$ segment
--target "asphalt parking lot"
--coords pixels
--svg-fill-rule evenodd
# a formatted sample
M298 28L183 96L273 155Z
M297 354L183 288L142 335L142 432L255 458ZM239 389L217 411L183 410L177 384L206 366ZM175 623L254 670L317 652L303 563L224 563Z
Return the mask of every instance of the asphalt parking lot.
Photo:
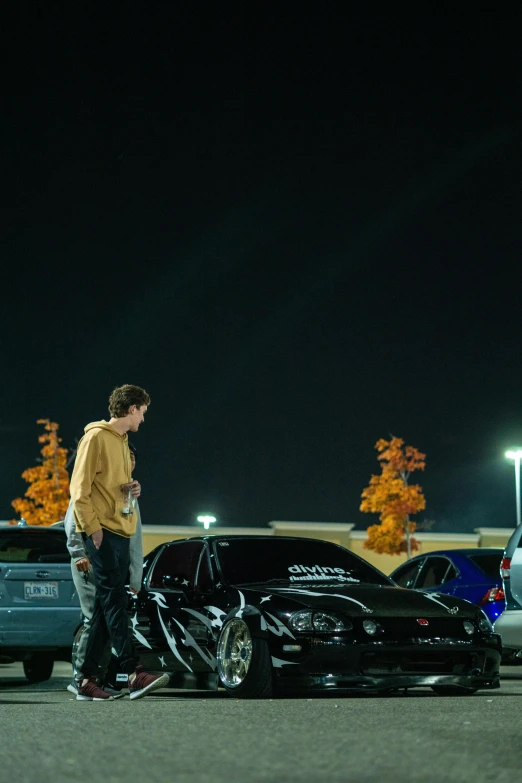
M26 681L20 664L0 665L1 777L11 783L58 783L76 781L182 781L219 783L233 780L286 782L347 781L351 783L429 781L433 783L490 782L517 781L520 775L520 719L522 703L522 667L504 667L501 689L460 698L439 697L426 690L384 697L365 696L297 698L266 701L238 701L221 692L213 693L164 690L133 703L127 698L107 703L78 702L65 690L70 673L68 664L58 663L50 681L33 686Z

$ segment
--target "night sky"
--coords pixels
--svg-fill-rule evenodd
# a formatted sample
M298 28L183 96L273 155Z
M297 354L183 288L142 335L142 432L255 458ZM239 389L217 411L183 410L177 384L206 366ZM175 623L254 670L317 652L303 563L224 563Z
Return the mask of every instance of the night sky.
M486 11L464 4L436 3L403 12L351 9L348 3L322 2L309 14L272 3L32 2L15 3L16 15L3 23L4 53L0 148L4 202L0 239L2 267L1 304L0 519L13 517L10 501L26 490L20 474L39 454L37 418L58 420L65 446L72 447L89 421L108 417L107 399L114 386L131 382L147 388L153 400L145 423L135 437L144 523L191 524L199 511L211 511L229 525L265 525L272 519L346 521L361 529L377 519L359 512L360 493L377 467L375 441L394 433L427 454L427 471L420 475L433 532L470 532L478 526L512 526L515 521L514 470L504 458L505 449L522 443L520 344L521 340L522 12L514 5Z

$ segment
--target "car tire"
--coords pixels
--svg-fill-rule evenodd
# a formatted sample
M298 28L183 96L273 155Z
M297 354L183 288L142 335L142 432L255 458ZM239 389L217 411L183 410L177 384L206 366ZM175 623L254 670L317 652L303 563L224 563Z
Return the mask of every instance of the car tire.
M268 644L266 640L252 635L246 622L239 618L233 618L224 625L219 638L217 648L217 658L218 672L221 683L229 695L239 698L256 699L270 698L274 691L274 677Z
M24 672L27 679L32 683L42 682L48 680L52 675L54 664L54 659L52 655L48 653L34 653L28 660L24 660L23 663Z
M471 696L477 692L478 688L471 688L455 686L431 686L433 691L438 695L443 696Z

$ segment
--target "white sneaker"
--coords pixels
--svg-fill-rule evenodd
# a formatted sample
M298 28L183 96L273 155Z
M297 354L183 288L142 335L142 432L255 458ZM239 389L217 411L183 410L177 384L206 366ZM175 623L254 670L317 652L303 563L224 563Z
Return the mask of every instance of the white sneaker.
M73 679L67 686L67 691L73 694L73 695L77 695L78 693L78 685L77 681Z

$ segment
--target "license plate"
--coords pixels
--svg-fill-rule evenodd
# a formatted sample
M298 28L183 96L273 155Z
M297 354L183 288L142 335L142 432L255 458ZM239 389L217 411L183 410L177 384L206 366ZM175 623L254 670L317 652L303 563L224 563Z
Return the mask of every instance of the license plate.
M25 598L47 598L56 599L59 597L58 582L40 582L36 583L32 582L24 582L24 594Z

